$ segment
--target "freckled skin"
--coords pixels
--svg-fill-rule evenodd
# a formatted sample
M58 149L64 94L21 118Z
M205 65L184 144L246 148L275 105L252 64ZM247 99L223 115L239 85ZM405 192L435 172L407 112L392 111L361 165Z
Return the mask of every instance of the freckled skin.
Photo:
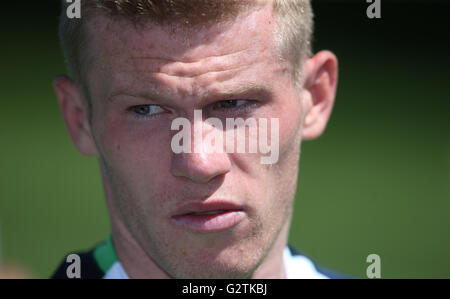
M303 113L302 103L292 81L289 66L277 59L273 35L276 25L272 15L271 5L264 5L241 16L237 23L189 31L189 41L182 33L168 34L171 29L151 25L136 31L133 26L124 22L111 22L101 16L94 18L89 27L92 33L90 46L95 56L88 78L93 107L92 132L98 151L107 202L110 213L115 246L126 271L132 277L188 277L192 278L263 277L283 277L282 250L286 244L297 180ZM216 116L209 107L204 95L235 85L240 82L261 82L271 87L271 96L260 100L259 106L249 111L247 116L257 118L279 118L279 161L273 165L261 165L259 154L193 154L175 155L169 146L174 133L170 129L171 121L176 117L185 117L192 120L194 109L202 109L206 118ZM246 208L247 218L231 229L215 233L194 233L173 225L170 219L176 209L186 200L199 199L206 200L219 198L230 199ZM132 117L129 106L150 104L148 100L120 93L112 102L107 99L117 91L125 89L144 93L149 88L168 98L158 105L166 107L168 112L152 119L138 120Z

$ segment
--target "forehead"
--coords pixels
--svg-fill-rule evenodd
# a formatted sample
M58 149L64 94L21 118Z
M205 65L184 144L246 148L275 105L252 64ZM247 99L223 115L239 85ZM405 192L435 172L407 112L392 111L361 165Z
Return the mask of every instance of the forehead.
M144 86L162 89L164 85L162 82L177 82L180 86L202 85L202 82L227 82L234 78L240 77L250 81L257 81L263 74L261 68L265 69L268 75L274 73L280 68L280 61L275 42L276 21L273 14L272 5L267 4L256 6L239 14L232 22L222 23L206 27L199 26L193 27L187 27L182 24L160 25L147 24L137 27L126 21L112 21L104 16L99 15L90 22L88 28L90 52L94 54L91 76L94 81L103 78L110 91L121 87L140 88Z

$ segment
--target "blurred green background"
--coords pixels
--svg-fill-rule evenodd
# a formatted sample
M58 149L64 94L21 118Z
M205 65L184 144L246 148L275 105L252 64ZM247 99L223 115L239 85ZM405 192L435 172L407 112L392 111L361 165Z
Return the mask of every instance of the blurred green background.
M368 19L365 14L368 5L363 0L354 2L333 1L315 1L316 27L314 50L329 49L336 53L340 62L340 80L335 108L326 133L318 140L303 143L299 187L290 237L290 242L323 266L357 277L366 277L366 257L373 252L381 257L381 273L383 278L450 278L450 75L449 36L445 19L450 12L450 6L442 1L420 1L410 4L382 0L382 19ZM14 4L2 4L2 10L7 14L1 18L0 79L0 259L3 264L21 264L35 277L49 277L68 252L90 248L105 238L110 230L97 161L80 155L73 146L65 128L51 84L53 76L66 72L56 35L58 1L18 1Z

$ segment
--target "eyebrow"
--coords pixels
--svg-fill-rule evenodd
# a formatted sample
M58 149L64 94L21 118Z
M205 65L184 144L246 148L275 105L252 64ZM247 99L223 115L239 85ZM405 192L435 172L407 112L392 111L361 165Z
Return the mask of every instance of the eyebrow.
M272 89L269 85L265 83L245 82L245 83L226 89L220 90L216 92L213 92L206 97L227 97L237 95L237 96L241 95L250 94L272 94Z
M116 101L117 97L122 95L134 97L139 98L146 99L157 102L166 101L170 101L170 97L165 96L154 90L152 90L138 91L125 88L123 89L119 89L111 93L107 100L111 102Z
M215 91L206 91L200 96L201 100L198 102L201 103L208 102L213 99L228 98L235 96L244 96L257 95L268 96L272 95L273 91L271 86L265 83L245 82L229 88L222 89ZM117 98L117 96L124 95L138 98L147 99L154 102L159 103L165 103L173 101L173 97L160 93L153 89L142 91L137 91L129 89L123 88L125 89L119 89L115 91L108 97L108 101L115 101Z

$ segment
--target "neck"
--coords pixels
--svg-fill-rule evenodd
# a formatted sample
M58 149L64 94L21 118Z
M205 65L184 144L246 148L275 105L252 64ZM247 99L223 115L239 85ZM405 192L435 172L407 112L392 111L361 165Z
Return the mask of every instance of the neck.
M286 271L283 259L283 252L287 244L288 234L290 221L286 221L268 253L263 259L263 260L251 276L250 278L257 279L279 279L286 278Z
M130 233L121 222L114 222L112 226L113 242L118 258L125 270L125 271L130 278L166 279L171 277L163 269L159 267Z

